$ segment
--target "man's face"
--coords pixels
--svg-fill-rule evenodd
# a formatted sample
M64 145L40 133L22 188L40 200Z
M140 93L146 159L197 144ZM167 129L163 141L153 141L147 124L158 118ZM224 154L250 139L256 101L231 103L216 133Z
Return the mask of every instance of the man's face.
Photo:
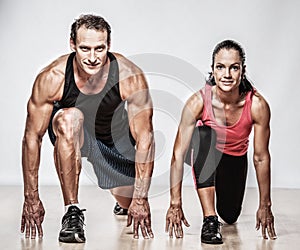
M98 73L105 63L107 59L107 53L109 49L109 45L107 42L107 31L98 31L94 29L88 29L84 27L79 27L77 34L76 43L75 45L71 38L70 43L71 47L76 53L76 59L77 63L81 70L83 70L86 74L91 75Z

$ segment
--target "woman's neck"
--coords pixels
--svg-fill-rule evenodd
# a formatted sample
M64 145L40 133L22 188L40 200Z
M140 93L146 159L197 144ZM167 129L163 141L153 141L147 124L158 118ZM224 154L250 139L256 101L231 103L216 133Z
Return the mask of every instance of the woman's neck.
M226 105L227 104L234 104L238 103L241 99L241 96L239 92L239 88L236 88L231 91L224 91L220 88L217 86L215 86L215 90L213 92L217 100L218 100L222 103Z

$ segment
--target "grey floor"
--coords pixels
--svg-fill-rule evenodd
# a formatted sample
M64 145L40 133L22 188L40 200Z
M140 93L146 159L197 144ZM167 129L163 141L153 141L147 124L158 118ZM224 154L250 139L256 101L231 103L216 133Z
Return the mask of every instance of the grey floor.
M183 194L184 212L191 226L185 229L185 235L183 239L170 239L164 231L166 211L169 203L169 194L166 188L152 187L150 194L150 201L152 213L152 220L155 239L146 240L140 239L136 240L132 238L131 228L126 228L126 218L113 215L112 210L115 202L109 193L94 186L80 186L81 207L86 209L86 236L87 240L85 244L69 244L59 243L57 239L60 228L60 223L63 212L62 199L59 188L55 186L42 186L39 191L46 210L46 216L43 224L44 232L44 238L33 240L24 238L19 229L23 197L21 186L1 186L0 191L1 208L0 219L0 235L1 239L0 250L28 249L51 250L59 249L92 250L118 250L153 249L157 250L170 249L254 249L291 249L289 250L300 249L300 190L288 189L272 189L273 205L273 211L275 216L276 230L279 238L274 241L262 239L260 232L255 230L255 214L257 207L257 189L247 189L242 213L236 225L225 225L221 228L225 244L216 246L201 244L199 235L201 227L202 216L200 210L200 206L193 187L184 187Z

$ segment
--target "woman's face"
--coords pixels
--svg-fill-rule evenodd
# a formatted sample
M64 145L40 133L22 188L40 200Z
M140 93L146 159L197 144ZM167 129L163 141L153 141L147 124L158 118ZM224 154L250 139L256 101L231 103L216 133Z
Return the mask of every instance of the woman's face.
M212 65L212 71L216 84L219 88L225 92L231 92L237 89L238 90L245 68L242 64L241 58L239 52L234 49L228 49L224 48L219 51L215 56L214 61L214 65Z

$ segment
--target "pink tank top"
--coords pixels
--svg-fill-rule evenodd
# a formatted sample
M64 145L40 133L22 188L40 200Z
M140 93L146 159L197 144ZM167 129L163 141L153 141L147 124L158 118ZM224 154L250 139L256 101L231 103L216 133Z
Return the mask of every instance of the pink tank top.
M247 94L245 98L245 102L242 113L239 119L234 125L228 126L218 124L213 113L212 105L211 100L212 90L211 92L212 86L206 84L205 89L200 90L203 99L204 105L201 120L198 121L196 126L206 125L214 129L217 135L217 139L216 148L223 153L235 156L242 156L247 152L249 143L249 136L251 132L253 123L251 115L251 111L252 97L253 94L250 90Z

